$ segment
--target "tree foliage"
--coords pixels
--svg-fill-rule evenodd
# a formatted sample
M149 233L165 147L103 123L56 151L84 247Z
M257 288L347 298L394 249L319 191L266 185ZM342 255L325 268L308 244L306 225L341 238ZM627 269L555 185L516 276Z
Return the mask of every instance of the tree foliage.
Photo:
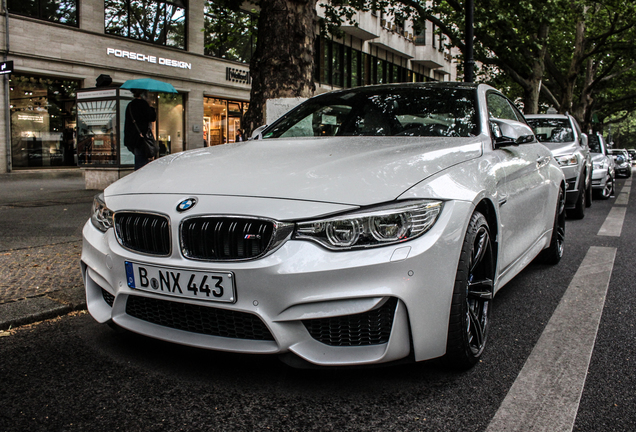
M481 0L475 4L474 28L475 58L479 64L478 79L494 85L522 104L526 113L536 113L553 105L559 112L571 112L586 130L614 120L619 113L630 113L636 109L636 3L632 0ZM299 13L306 14L318 4L323 8L325 18L321 22L323 31L335 34L343 23L356 25L357 11L381 10L400 19L412 19L416 25L425 21L433 22L438 32L445 34L452 45L464 50L465 1L455 0L258 0L262 16L276 9L290 10L302 3ZM295 40L305 48L298 51L289 47L279 52L266 49L260 42L264 34L259 25L259 47L254 57L273 56L264 62L276 63L277 67L267 69L271 74L286 68L282 57L301 56L305 62L290 64L297 72L288 71L283 79L288 81L288 87L275 84L279 79L274 75L253 84L253 91L263 85L268 89L260 95L267 97L288 97L313 94L314 87L311 72L313 68L313 29ZM252 60L252 74L260 74L259 61ZM253 99L251 106L261 110L263 105ZM317 22L316 13L304 23ZM301 80L299 74L303 67L308 69ZM279 26L271 29L281 38Z

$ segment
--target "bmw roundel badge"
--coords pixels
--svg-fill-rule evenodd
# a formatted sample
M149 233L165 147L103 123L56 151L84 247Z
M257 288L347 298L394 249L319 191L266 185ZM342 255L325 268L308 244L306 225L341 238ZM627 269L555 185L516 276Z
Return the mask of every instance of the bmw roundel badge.
M177 205L176 210L179 212L183 212L188 210L195 206L197 202L197 198L189 198L182 201Z

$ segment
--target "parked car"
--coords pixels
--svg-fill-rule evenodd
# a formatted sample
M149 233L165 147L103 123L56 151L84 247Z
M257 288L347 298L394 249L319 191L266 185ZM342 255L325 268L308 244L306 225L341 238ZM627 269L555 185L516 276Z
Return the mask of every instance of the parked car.
M566 196L566 208L568 216L577 219L582 219L585 214L585 208L591 206L592 196L592 163L587 141L587 135L582 132L576 120L569 114L538 114L534 115L526 115L526 119L533 129L537 139L549 148L563 170L566 180L567 187Z
M623 149L610 149L609 152L613 158L616 165L615 172L616 170L616 174L627 178L631 177L632 172L632 168L631 159L627 150Z
M114 183L95 199L92 217L84 227L81 263L89 312L98 322L109 323L158 339L207 349L258 354L279 354L289 365L362 365L407 360L419 361L444 356L449 365L464 369L475 364L482 355L489 333L491 303L496 293L537 256L553 265L562 257L565 232L565 181L562 171L548 149L538 142L520 112L500 93L490 86L447 82L359 87L312 97L257 134L259 139L167 155Z
M627 149L628 152L630 156L630 161L632 165L635 165L636 163L636 149Z
M613 158L609 156L607 147L603 137L597 133L590 133L588 136L588 143L592 156L593 169L592 180L592 187L599 198L607 200L614 194L615 184L615 163Z

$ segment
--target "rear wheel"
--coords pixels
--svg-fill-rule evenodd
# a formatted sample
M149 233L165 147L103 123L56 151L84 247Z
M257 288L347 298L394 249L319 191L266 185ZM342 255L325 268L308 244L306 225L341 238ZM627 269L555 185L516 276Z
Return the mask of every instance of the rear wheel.
M474 365L482 355L486 342L488 334L490 307L493 296L493 283L495 271L493 249L488 223L481 213L475 212L472 216L465 236L457 271L451 307L446 356L446 360L454 367L460 369L467 369Z

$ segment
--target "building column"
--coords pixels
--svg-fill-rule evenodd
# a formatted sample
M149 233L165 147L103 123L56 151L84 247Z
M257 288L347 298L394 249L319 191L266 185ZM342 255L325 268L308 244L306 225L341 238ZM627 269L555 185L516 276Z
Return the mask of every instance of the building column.
M187 37L187 51L193 53L203 55L204 53L204 32L202 31L204 28L204 15L203 13L205 5L205 0L191 0L188 2L187 19L187 24L188 28Z
M11 171L10 150L10 128L6 121L7 115L8 103L5 92L6 84L9 78L8 75L0 76L0 174L9 172Z

